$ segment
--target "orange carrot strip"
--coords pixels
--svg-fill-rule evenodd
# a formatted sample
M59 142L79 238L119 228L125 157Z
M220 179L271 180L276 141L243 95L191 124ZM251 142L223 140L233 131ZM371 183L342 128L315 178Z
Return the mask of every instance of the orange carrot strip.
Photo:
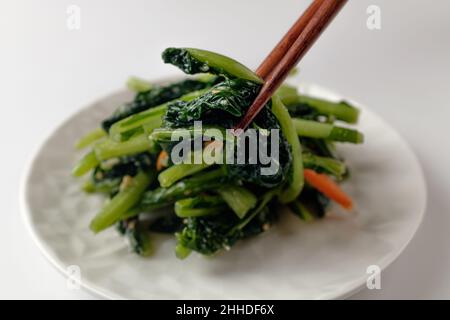
M163 170L163 168L167 167L168 155L168 153L164 150L160 152L157 159L156 166L157 171L159 171Z
M334 201L341 205L344 209L351 210L353 207L353 202L351 198L345 193L341 189L334 181L324 174L320 174L310 169L304 169L304 175L305 179L311 186L315 188L329 198Z

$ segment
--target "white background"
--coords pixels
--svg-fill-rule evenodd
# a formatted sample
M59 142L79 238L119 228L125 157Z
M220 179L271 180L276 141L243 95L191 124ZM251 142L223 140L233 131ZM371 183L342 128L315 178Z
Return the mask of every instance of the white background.
M159 53L167 46L189 46L209 49L229 55L255 68L308 4L307 0L151 0L70 0L46 0L34 1L2 0L0 6L0 132L1 146L0 167L1 173L0 192L2 225L0 235L0 298L65 299L92 298L87 292L67 290L66 280L53 269L40 253L24 227L19 210L19 185L27 161L42 140L61 122L83 106L123 86L129 74L149 78L176 73L175 68L162 64ZM301 63L301 79L328 87L368 105L396 128L411 145L424 168L429 192L426 218L416 236L401 256L382 275L382 291L364 290L353 297L360 299L411 299L450 298L450 150L448 140L450 136L450 2L446 0L352 0ZM382 30L371 31L366 28L366 9L371 3L380 6L382 15ZM81 31L70 31L66 26L66 9L71 3L81 7Z

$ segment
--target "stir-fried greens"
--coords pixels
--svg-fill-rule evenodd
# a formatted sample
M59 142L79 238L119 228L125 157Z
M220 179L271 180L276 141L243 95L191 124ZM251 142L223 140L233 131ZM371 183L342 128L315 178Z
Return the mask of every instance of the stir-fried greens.
M153 253L151 237L154 233L174 234L177 241L175 251L178 258L185 258L193 251L209 256L224 249L228 250L240 240L268 231L278 218L280 206L287 205L295 215L306 221L323 218L331 200L350 210L353 202L336 184L348 177L349 169L335 151L335 142L363 143L363 136L360 132L343 126L337 122L357 123L359 111L347 102L332 102L299 94L294 87L283 85L250 125L259 135L271 136L264 148L270 149L276 145L279 151L275 173L268 175L262 173L269 164L258 162L239 162L235 153L230 162L175 163L170 156L176 145L172 138L180 128L189 133L190 143L196 144L197 122L202 121L204 136L211 129L221 132L234 127L244 115L262 87L262 80L249 69L232 59L209 51L187 48L170 48L163 51L163 60L178 67L191 77L184 80L164 85L155 85L139 79L129 80L129 88L136 92L134 100L121 106L95 130L80 139L76 148L92 148L73 169L73 176L80 177L90 173L82 188L87 192L105 194L110 198L89 226L95 234L115 225L128 240L132 250L143 257ZM224 159L227 142L214 139L200 144L201 152L212 148L218 157ZM276 136L271 133L277 130L281 133Z

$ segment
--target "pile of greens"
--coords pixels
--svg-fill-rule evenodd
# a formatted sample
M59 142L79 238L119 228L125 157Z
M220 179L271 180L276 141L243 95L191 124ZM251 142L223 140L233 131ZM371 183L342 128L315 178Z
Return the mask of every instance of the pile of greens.
M155 85L139 79L131 79L127 86L136 93L134 100L121 106L95 130L83 137L77 144L77 149L92 148L72 170L75 178L90 174L83 186L84 192L105 194L109 199L90 225L91 231L98 233L115 225L121 234L128 238L132 251L147 257L153 250L151 236L155 233L173 233L177 239L176 253L179 258L185 258L193 251L210 256L224 249L228 250L240 240L268 231L277 220L280 206L286 205L300 218L307 221L323 218L331 199L346 208L351 209L351 199L340 190L337 183L349 177L349 170L335 151L335 142L362 143L363 135L358 131L337 125L338 121L354 124L358 121L359 110L345 102L331 102L299 94L294 87L283 85L257 116L250 127L267 133L272 129L280 129L281 133L277 139L280 151L279 166L276 175L261 175L261 164L174 164L168 156L174 146L171 137L175 130L182 128L193 131L194 122L201 121L206 127L221 130L234 127L244 115L262 87L262 80L249 69L232 59L209 51L187 48L168 48L162 55L164 62L175 65L191 77L180 81L163 85Z

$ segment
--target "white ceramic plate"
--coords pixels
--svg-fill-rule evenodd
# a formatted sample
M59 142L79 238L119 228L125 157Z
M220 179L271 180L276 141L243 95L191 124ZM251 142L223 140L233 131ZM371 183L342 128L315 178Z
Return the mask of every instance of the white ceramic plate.
M363 146L341 145L340 152L346 158L353 175L345 187L357 203L356 217L343 220L329 218L312 224L305 224L292 215L286 214L279 225L266 234L240 243L230 251L211 260L193 255L183 262L174 257L174 240L168 237L159 240L156 254L147 260L128 252L127 246L115 230L109 230L95 237L88 228L89 222L102 205L102 198L87 196L80 191L80 184L70 176L71 168L80 155L75 153L72 146L82 134L98 126L99 122L122 102L130 100L132 96L129 92L120 92L104 98L73 116L56 130L42 146L31 163L22 190L22 201L25 220L40 249L56 268L67 276L72 265L80 266L82 286L95 294L108 298L145 299L328 299L346 297L366 284L368 265L378 265L382 270L399 255L412 238L423 218L426 201L426 188L421 169L413 153L402 138L385 122L363 106L359 129L365 133L366 142ZM302 92L331 99L342 98L326 90L313 85L302 85Z

